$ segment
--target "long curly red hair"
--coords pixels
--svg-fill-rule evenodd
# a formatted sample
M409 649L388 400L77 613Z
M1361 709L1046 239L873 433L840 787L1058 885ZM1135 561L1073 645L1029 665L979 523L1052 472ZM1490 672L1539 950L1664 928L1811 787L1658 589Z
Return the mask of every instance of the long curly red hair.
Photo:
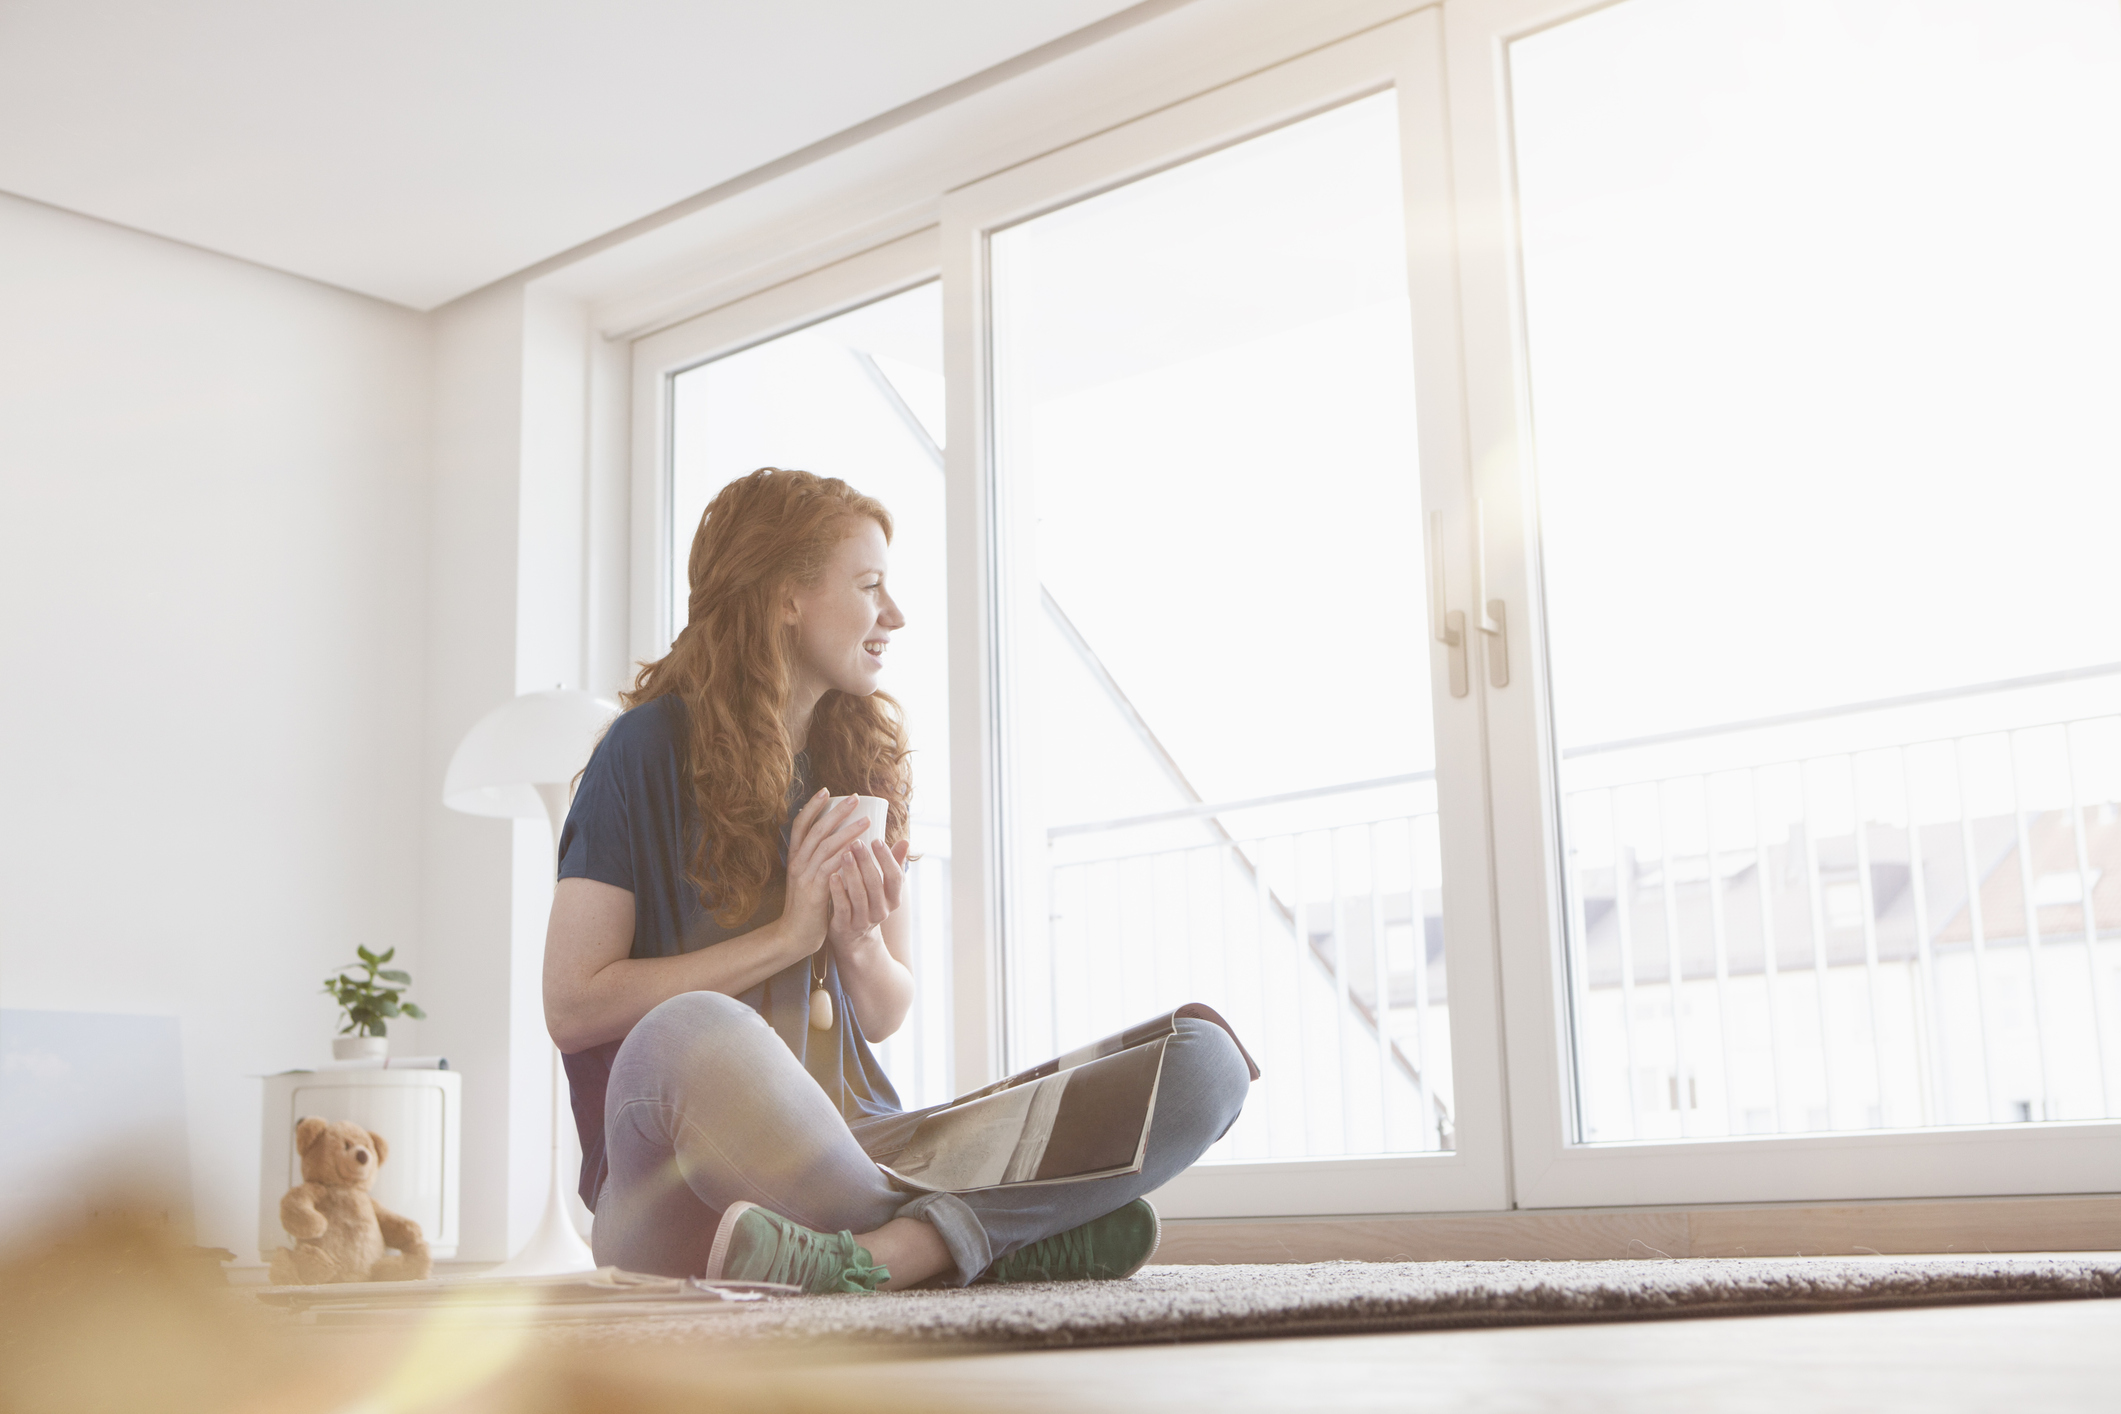
M834 549L862 518L875 521L889 543L894 527L886 507L835 478L769 467L728 483L707 505L689 555L688 622L664 658L642 665L623 703L629 708L672 694L685 708L685 764L698 831L686 873L720 925L731 928L751 917L780 866L780 836L795 775L795 750L783 717L791 693L794 631L781 614L790 589L817 584ZM894 844L906 837L910 791L909 751L901 705L883 691L859 698L832 689L816 705L806 743L812 782L837 794L872 794L888 801L887 840Z

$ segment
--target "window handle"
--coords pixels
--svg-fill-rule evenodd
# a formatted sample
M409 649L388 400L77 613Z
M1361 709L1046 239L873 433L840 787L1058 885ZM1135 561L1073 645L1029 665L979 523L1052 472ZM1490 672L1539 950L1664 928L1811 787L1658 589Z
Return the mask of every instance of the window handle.
M1450 691L1454 698L1464 698L1469 690L1464 612L1447 609L1444 568L1444 541L1441 511L1431 511L1429 519L1429 592L1433 638L1448 647Z
M1484 503L1478 499L1474 503L1474 599L1481 613L1476 626L1488 639L1485 653L1491 686L1501 688L1509 684L1506 614L1504 600L1488 597L1485 557Z

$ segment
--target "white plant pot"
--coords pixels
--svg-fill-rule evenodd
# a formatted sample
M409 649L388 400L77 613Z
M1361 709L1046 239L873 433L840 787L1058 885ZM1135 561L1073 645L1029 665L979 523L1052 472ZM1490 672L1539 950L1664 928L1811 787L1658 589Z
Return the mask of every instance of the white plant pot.
M387 1056L389 1045L387 1036L340 1036L333 1039L334 1060L345 1061L367 1059L382 1059Z

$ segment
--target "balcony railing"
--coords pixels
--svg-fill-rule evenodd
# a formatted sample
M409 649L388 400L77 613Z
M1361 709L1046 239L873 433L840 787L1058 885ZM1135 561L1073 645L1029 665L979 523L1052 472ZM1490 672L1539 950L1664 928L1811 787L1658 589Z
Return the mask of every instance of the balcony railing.
M2039 693L2121 673L2100 668L1579 749L1563 757L1565 972L1582 1140L1625 1140L2100 1118L2121 1115L2121 1043L2112 1013L2121 994L2121 713L2037 717ZM1434 779L1424 773L1049 829L1049 929L1010 958L1011 1036L1026 1059L1082 1043L1165 1005L1204 999L1230 1016L1268 1072L1243 1120L1211 1157L1256 1158L1439 1150L1453 1145L1450 1030Z
M2121 943L2121 715L2097 715L1757 761L1727 760L1698 770L1631 772L1625 760L1602 767L1603 781L1567 791L1568 962L1583 1138L1597 1140L2097 1118L2117 1115L2111 1006ZM1666 742L1629 748L1645 758Z
M1265 1073L1244 1116L1211 1158L1271 1158L1449 1149L1453 1140L1447 979L1441 943L1441 876L1432 778L1423 774L1198 806L1051 830L1050 929L1042 954L1012 960L1013 1025L1030 1051L1074 1046L1179 1001L1203 1000L1224 1013L1258 1056ZM1412 796L1418 808L1379 812L1380 797L1395 806Z

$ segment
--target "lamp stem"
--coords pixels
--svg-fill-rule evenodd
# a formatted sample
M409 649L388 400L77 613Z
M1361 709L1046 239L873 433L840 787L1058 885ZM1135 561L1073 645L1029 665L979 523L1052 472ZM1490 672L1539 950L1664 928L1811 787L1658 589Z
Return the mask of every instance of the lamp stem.
M551 1134L547 1200L538 1225L525 1245L507 1261L485 1273L488 1277L504 1279L594 1271L595 1259L572 1222L565 1205L566 1184L562 1166L562 1127L565 1118L563 1074L560 1054L556 1046L551 1049ZM553 842L552 866L556 873L558 844L569 801L568 783L536 783L534 787L546 809Z

